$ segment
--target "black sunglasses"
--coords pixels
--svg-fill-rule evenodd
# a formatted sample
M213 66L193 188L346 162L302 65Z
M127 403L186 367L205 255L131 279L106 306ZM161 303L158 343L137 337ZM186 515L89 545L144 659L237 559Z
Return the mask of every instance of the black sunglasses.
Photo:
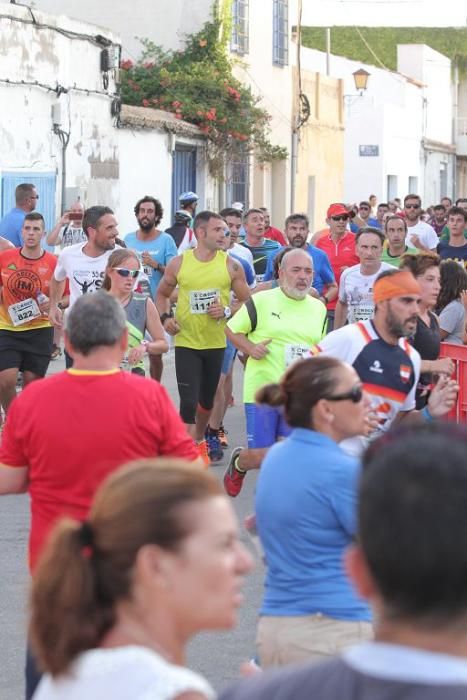
M349 217L349 215L346 214L342 215L332 216L331 219L336 222L341 221L348 221Z
M405 208L412 209L417 209L421 207L421 205L419 204L407 204L406 203Z
M117 267L113 269L122 277L126 278L130 277L134 279L138 277L139 273L139 270L129 270L131 269Z
M342 401L349 400L353 403L358 403L362 400L363 396L363 390L362 385L359 384L352 387L352 388L349 392L342 394L329 397L324 397L330 401Z

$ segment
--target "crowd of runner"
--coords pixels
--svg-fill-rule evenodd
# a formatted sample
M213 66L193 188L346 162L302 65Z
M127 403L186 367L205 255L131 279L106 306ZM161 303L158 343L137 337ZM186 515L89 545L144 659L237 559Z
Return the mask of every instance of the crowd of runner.
M32 507L30 562L34 582L26 697L32 698L42 671L49 672L34 698L71 700L78 697L201 698L213 696L205 681L183 669L185 643L196 631L233 626L240 582L252 563L240 545L235 518L215 479L192 468L222 461L228 447L228 417L235 361L242 372L246 446L232 445L222 484L229 497L238 497L248 471L261 469L248 529L259 536L266 566L265 591L258 628L256 662L262 669L334 655L361 641L368 645L368 657L350 656L322 697L344 697L344 679L383 665L373 638L404 644L408 638L388 635L397 585L384 563L364 558L378 546L397 571L405 566L403 551L392 553L388 538L399 515L410 531L410 505L397 490L417 477L416 442L438 438L432 445L451 444L452 460L466 435L436 424L453 410L458 394L453 361L440 355L441 343L467 343L467 199L447 200L424 211L418 194L378 206L371 197L355 205L330 203L324 229L312 233L307 215L293 212L275 229L264 206L244 210L239 203L218 212L197 209L197 193L183 193L172 226L162 231L163 207L155 197L145 195L134 206L137 229L123 235L110 207L73 205L47 234L42 215L35 211L35 187L19 185L14 218L0 223L0 402L6 417L0 447L0 494L30 492ZM401 575L401 620L437 615L435 599L406 593ZM393 511L369 476L359 484L362 459L380 465L382 483L402 498ZM165 389L163 355L173 350L179 399L178 415ZM425 502L420 495L421 522L436 495L437 465L424 451L426 472L433 471ZM266 680L232 691L232 697L275 697ZM406 440L408 471L399 463L392 488L386 451L396 455ZM371 503L379 498L388 510L388 521L378 536ZM64 352L67 371L42 382L50 363ZM344 554L358 533L369 536L344 570ZM276 697L301 697L299 679L277 676L291 694ZM75 678L62 683L61 677L81 653L84 659ZM436 576L425 561L407 577L426 574L430 591ZM151 457L182 459L186 464L156 466ZM451 670L457 684L467 684L467 668ZM79 446L70 448L69 426L78 426ZM74 519L49 537L61 515ZM137 459L144 461L119 474L119 466ZM154 508L161 511L154 526L146 522ZM424 535L421 523L414 534L415 549ZM357 697L380 697L365 687ZM143 695L157 677L157 693ZM382 618L375 623L375 600ZM383 458L374 446L385 445ZM309 682L322 683L318 672ZM189 540L187 560L181 555Z

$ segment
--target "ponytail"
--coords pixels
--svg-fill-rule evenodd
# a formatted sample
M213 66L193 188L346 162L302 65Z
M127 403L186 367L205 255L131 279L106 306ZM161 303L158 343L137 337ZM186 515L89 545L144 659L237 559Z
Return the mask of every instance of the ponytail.
M255 396L256 403L266 405L273 407L277 407L283 405L287 399L283 388L280 384L267 384L260 388L257 392Z
M40 668L46 670L54 676L64 672L76 655L83 651L97 646L105 632L113 625L114 615L111 602L100 599L96 577L95 551L88 536L83 538L83 533L90 533L90 526L78 523L69 519L64 519L56 527L42 556L34 576L31 597L31 615L30 632L32 647Z

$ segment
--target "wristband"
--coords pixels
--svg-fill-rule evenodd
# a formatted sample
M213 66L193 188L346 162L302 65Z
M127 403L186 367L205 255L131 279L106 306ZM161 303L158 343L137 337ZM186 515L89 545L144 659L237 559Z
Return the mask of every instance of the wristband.
M421 414L426 421L428 422L432 422L434 419L434 418L429 411L428 407L426 406L422 409Z

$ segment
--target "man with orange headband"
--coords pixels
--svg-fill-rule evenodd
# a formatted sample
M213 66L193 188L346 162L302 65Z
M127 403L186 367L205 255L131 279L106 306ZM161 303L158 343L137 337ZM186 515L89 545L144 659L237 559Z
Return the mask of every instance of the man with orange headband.
M420 373L420 356L407 340L416 330L420 288L412 273L394 268L381 273L375 282L373 291L375 306L374 318L345 326L329 334L313 349L313 353L323 352L350 363L358 373L365 391L371 398L375 421L375 429L371 439L381 433L387 431L392 423L408 415L415 407L415 392ZM453 380L440 379L430 396L427 406L418 414L427 421L446 415L455 403L458 387ZM365 445L365 439L345 441L344 448L353 453L359 453Z

